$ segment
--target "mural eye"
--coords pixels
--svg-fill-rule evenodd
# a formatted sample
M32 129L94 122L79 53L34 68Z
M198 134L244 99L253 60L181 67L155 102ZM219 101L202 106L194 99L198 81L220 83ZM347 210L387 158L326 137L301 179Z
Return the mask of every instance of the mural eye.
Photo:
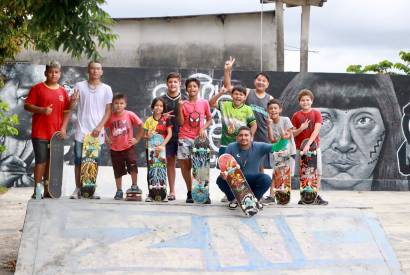
M326 135L333 127L333 121L332 117L329 113L325 112L320 113L322 114L323 124L321 128L320 134L322 135Z
M358 128L367 128L373 126L375 122L371 117L367 116L359 116L356 120L355 126Z

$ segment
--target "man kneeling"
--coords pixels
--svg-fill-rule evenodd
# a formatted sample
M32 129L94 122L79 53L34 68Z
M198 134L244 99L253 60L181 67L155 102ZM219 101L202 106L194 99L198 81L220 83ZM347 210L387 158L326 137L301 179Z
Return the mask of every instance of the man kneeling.
M261 142L252 142L252 136L251 129L243 125L239 130L236 138L236 142L230 143L227 147L225 153L232 155L238 163L252 191L257 199L260 200L265 192L268 190L271 184L271 177L258 171L264 156L272 152L272 144ZM231 189L226 181L226 177L222 172L217 179L217 185L225 194L230 203L228 205L230 209L235 209L238 205L232 192ZM261 208L261 204L259 202L257 206Z

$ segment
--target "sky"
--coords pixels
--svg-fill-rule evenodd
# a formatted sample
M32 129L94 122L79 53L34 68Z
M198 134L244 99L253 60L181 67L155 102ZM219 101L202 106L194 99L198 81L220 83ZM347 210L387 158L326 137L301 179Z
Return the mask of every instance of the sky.
M316 72L344 72L349 64L359 64L363 65L376 63L385 59L395 62L400 61L398 54L400 50L410 51L410 0L328 0L323 7L312 7L310 16L309 63L309 71ZM259 0L129 0L107 0L108 5L104 8L113 16L124 14L132 18L134 13L141 15L155 15L164 16L168 14L183 13L183 9L190 13L215 11L229 13L233 11L256 11L260 10ZM285 8L284 16L285 50L285 71L299 71L300 21L301 7ZM264 9L272 8L273 4L268 4ZM130 4L139 7L135 9L130 9ZM155 3L155 10L151 8ZM170 7L169 3L174 3Z
M363 65L377 63L382 60L386 59L396 62L400 61L398 54L400 50L410 51L410 0L328 0L323 7L311 7L309 49L314 52L309 53L309 71L316 72L344 72L349 64L359 64ZM300 23L301 7L285 8L284 15L285 49L285 71L299 71L299 51L293 51L293 47L300 48Z

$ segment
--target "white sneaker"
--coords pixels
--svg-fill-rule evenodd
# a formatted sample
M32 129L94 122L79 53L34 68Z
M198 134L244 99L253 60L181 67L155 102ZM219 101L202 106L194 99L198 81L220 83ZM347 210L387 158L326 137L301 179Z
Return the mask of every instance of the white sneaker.
M80 188L76 187L74 191L70 197L70 199L79 199L81 198L80 193Z

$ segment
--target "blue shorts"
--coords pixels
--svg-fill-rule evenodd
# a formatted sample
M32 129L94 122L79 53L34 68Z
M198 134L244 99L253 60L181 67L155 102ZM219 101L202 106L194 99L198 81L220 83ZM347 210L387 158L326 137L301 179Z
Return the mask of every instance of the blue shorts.
M74 143L74 164L77 166L81 165L82 155L82 153L83 143L76 141ZM101 148L98 157L97 161L100 166L100 160L101 154L103 147L103 145L101 145Z

